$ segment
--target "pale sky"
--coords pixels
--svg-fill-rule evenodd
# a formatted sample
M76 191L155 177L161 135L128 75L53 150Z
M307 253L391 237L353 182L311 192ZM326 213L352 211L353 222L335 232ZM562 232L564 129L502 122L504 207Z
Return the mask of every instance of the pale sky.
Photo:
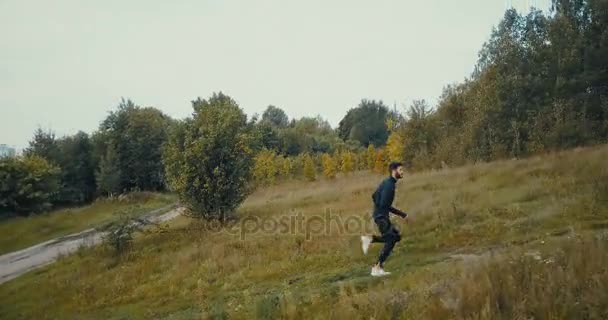
M0 0L0 142L21 148L25 147L37 127L54 130L59 136L81 130L91 133L124 96L139 105L156 107L174 118L183 118L191 113L190 101L199 96L205 98L220 90L234 98L247 114L261 113L269 103L283 108L290 117L313 116L319 114L335 126L349 109L356 106L362 98L378 99L401 108L413 99L425 99L435 103L445 85L461 81L472 72L480 48L502 16L507 4L525 6L528 1L504 0L338 0L203 0L181 1L125 0L39 0ZM549 0L536 0L537 7Z

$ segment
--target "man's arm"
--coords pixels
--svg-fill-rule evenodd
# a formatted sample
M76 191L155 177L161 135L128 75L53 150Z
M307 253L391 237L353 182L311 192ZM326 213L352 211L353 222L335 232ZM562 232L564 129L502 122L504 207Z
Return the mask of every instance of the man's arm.
M403 218L405 218L407 217L407 213L404 212L391 206L388 211L399 216Z

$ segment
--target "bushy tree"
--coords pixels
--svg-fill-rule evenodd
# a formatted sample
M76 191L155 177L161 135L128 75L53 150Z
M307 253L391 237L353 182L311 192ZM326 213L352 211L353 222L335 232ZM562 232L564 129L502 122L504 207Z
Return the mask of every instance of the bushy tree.
M58 202L72 204L77 204L91 201L94 197L96 190L95 167L93 156L93 147L88 134L81 131L72 136L66 136L57 141L61 155L57 161L61 169L61 188L58 197Z
M96 173L96 179L98 190L102 195L112 196L121 192L121 172L118 155L117 155L113 145L110 145L99 162L98 170Z
M261 121L263 124L267 124L273 127L280 128L287 127L289 123L289 119L286 113L281 109L270 104L263 113Z
M340 121L338 129L339 136L344 140L350 139L358 141L362 145L367 147L370 143L376 146L384 145L388 137L388 132L386 123L390 113L388 108L382 101L368 100L364 99L356 108L350 109L342 120Z
M33 139L29 143L29 147L23 151L25 155L35 155L43 158L53 163L58 164L61 153L55 133L49 130L44 130L41 128L39 128L35 131Z
M157 109L150 107L143 108L136 105L131 101L123 99L116 111L110 113L100 126L100 131L105 141L105 150L111 145L115 150L120 168L120 190L161 190L165 188L164 171L162 163L162 146L167 138L167 131L172 122L170 118Z
M28 155L24 157L13 157L0 159L0 210L7 211L12 211L19 214L26 214L49 210L52 206L52 201L56 196L60 187L60 169L49 162L44 158L36 155Z
M165 165L169 185L179 196L181 201L194 214L205 218L224 219L238 207L248 194L248 183L254 163L253 152L250 147L253 137L248 129L246 116L235 101L226 94L214 94L208 99L198 99L193 102L194 115L172 128L164 153L163 161Z
M61 173L59 190L53 201L54 203L65 204L75 204L87 202L93 199L95 193L96 187L94 175L95 165L93 158L93 148L88 135L81 131L72 136L65 136L58 139L52 131L45 131L41 129L37 129L25 152L26 155L35 155L43 158L52 164L59 167Z
M276 178L279 172L278 162L277 158L279 158L275 152L271 150L264 149L255 156L254 161L253 176L256 181L261 184L273 184L276 182Z

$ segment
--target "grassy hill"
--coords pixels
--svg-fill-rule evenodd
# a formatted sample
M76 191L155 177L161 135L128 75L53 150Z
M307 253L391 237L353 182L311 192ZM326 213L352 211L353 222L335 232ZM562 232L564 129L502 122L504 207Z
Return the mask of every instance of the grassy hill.
M359 173L333 181L289 182L258 190L239 209L240 222L228 230L222 230L216 225L179 218L165 228L141 235L127 254L117 257L106 247L85 249L52 265L0 285L0 319L147 319L252 318L447 319L550 319L573 318L603 319L608 317L608 243L606 239L608 221L608 146L574 150L522 160L509 160L409 175L398 184L395 206L411 213L416 221L407 223L395 218L404 236L385 267L394 274L382 279L369 277L369 270L380 248L375 245L368 256L362 255L358 235L373 226L370 220L370 194L382 177L368 173Z

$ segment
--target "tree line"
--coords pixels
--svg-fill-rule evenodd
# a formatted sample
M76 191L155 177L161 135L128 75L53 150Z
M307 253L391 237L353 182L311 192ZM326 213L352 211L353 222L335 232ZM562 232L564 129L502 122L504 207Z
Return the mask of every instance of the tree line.
M533 11L524 16L509 9L479 53L479 59L472 75L462 83L449 86L445 89L436 108L432 109L422 101L415 102L408 110L398 129L400 138L404 140L403 158L410 167L420 169L440 167L442 163L453 165L504 158L522 157L535 153L606 142L608 132L608 0L554 0L552 12L547 15L540 11Z
M608 0L555 0L550 14L534 11L524 16L509 9L481 50L474 72L464 82L447 86L434 109L423 100L414 101L404 113L389 108L382 101L365 99L357 106L349 110L335 129L320 116L290 119L282 109L271 105L260 115L247 117L235 100L221 92L192 101L193 114L185 119L172 119L156 108L139 106L126 99L102 121L97 131L58 138L51 132L38 129L23 157L0 159L0 209L18 213L44 211L58 205L75 205L88 202L99 196L109 196L136 190L174 190L191 211L207 217L225 218L256 185L274 183L281 179L299 179L314 180L322 176L329 179L358 170L383 171L389 161L403 161L410 170L421 170L503 158L521 157L536 153L607 142L608 132Z

